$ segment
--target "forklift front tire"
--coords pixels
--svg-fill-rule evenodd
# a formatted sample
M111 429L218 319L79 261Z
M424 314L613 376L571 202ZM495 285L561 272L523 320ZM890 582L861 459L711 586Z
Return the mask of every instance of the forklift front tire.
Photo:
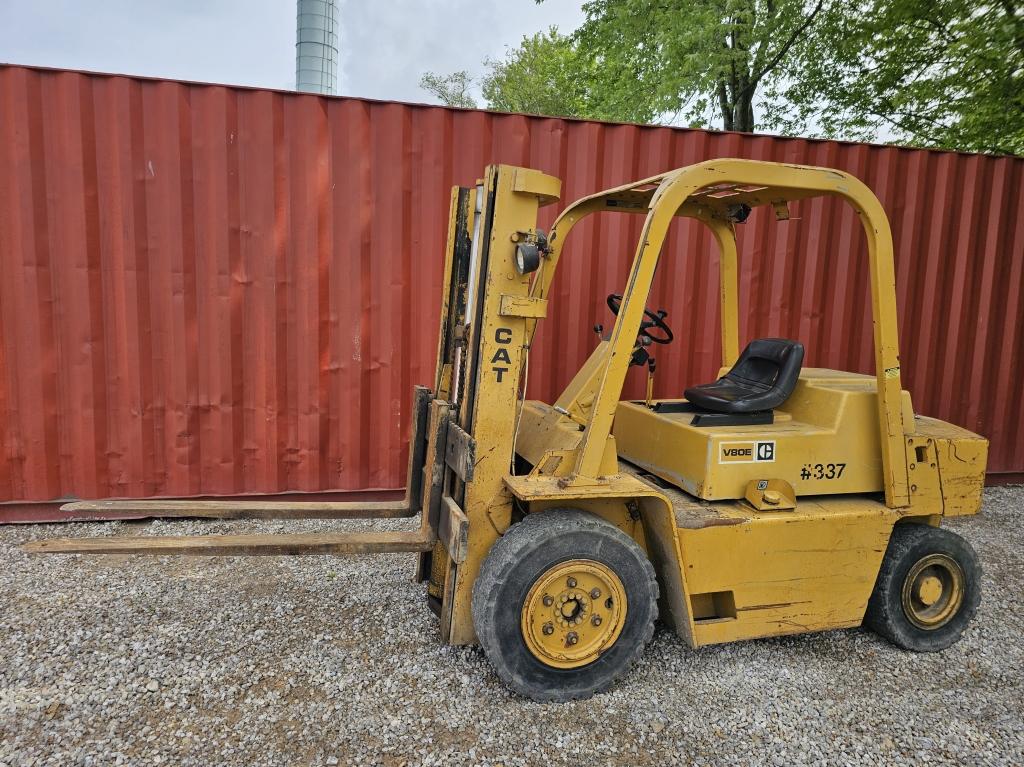
M941 651L957 642L980 605L981 568L976 554L968 542L953 532L924 524L904 523L896 526L893 530L865 616L865 624L901 648L921 652Z
M562 701L585 698L611 686L629 672L651 638L657 613L658 587L653 566L636 542L612 524L592 514L576 509L552 509L531 514L510 528L491 548L473 588L472 615L480 644L499 677L516 692L536 701Z

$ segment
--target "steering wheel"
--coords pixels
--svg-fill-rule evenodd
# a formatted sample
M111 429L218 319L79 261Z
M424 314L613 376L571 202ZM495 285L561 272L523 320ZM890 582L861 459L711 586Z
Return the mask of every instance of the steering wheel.
M665 321L668 312L660 309L655 313L645 307L644 314L646 319L641 322L639 333L654 343L661 344L669 344L674 338L673 333ZM619 294L608 294L607 301L608 307L613 314L617 316L619 312L623 296ZM653 328L662 332L658 335L650 333Z

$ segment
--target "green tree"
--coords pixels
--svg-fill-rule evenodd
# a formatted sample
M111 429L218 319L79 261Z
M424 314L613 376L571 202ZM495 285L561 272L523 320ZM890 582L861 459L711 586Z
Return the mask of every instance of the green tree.
M435 96L446 106L466 108L476 108L477 104L470 92L473 84L473 79L468 72L463 70L447 75L440 75L430 72L425 73L421 78L419 83L420 87Z
M691 125L746 131L761 129L838 138L876 140L880 134L911 144L977 151L1024 153L1024 0L589 0L584 6L585 22L571 37L552 29L526 38L500 60L487 60L479 84L489 109L639 122L682 120ZM422 84L447 104L472 105L467 72L447 76L425 75Z
M871 0L847 3L824 16L816 36L799 51L798 77L778 90L774 117L785 130L796 132L815 127L829 137L872 139L883 129L908 143L973 151L1024 153L1024 9L1018 0Z
M647 122L657 116L650 101L642 92L637 91L635 81L622 87L605 72L603 67L591 57L581 53L574 39L560 34L553 26L547 31L524 37L519 46L508 50L503 59L485 59L485 72L478 80L487 108L502 111L558 116L638 122ZM427 72L420 81L420 86L449 106L467 106L468 91L473 82L466 72L457 72L447 76Z
M571 39L558 33L556 27L524 38L518 48L507 50L503 60L488 59L484 62L488 70L482 79L482 91L489 108L502 111L549 115L554 116L595 117L591 104L590 90L595 86L593 74L585 60L578 53Z
M827 0L592 0L584 5L585 21L575 36L581 53L618 86L612 92L623 92L629 84L643 95L654 114L677 114L693 125L708 125L712 114L717 113L725 130L753 131L757 126L755 103L763 85L776 85L791 74L793 63L812 33Z

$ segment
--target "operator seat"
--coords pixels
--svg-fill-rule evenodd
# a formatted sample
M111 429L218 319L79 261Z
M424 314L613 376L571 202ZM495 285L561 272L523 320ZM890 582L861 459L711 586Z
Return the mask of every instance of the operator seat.
M792 393L796 385L803 361L804 348L800 342L784 339L769 338L752 340L743 351L729 372L714 382L685 389L684 397L694 406L717 413L740 414L769 411L785 402Z

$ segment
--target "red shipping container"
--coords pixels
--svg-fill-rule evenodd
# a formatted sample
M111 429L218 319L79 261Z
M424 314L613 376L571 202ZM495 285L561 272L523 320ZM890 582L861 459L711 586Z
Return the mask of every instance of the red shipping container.
M432 381L449 188L473 183L488 162L530 166L563 178L563 203L594 191L709 158L731 156L841 168L863 179L878 194L893 224L904 380L918 410L973 429L991 439L991 479L1024 477L1024 339L1024 160L873 145L568 120L15 66L0 67L0 502L36 502L67 498L226 495L395 488L404 481L406 428L412 385ZM794 206L794 220L780 223L759 210L740 230L741 335L797 337L806 345L807 364L871 372L873 359L863 235L851 209L821 199ZM622 288L642 217L603 214L575 229L556 281L552 309L531 359L529 397L553 398L593 347L593 323L610 324L604 295ZM667 396L715 375L718 365L717 255L708 232L680 220L667 248L649 304L667 309L678 341L659 355L656 393ZM634 372L628 395L641 394L643 374ZM24 507L8 506L1 519L16 519ZM543 209L545 226L561 205Z

